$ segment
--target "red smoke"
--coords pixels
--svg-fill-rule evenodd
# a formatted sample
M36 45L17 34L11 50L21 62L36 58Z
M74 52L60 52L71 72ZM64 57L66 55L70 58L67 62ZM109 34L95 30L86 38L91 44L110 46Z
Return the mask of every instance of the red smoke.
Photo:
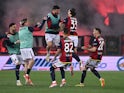
M94 5L96 9L101 15L105 17L104 23L106 23L104 24L108 26L109 24L109 19L108 15L109 13L113 13L124 14L124 0L93 0Z
M97 10L101 15L105 17L110 13L115 13L124 14L124 0L94 0L94 5L95 5Z

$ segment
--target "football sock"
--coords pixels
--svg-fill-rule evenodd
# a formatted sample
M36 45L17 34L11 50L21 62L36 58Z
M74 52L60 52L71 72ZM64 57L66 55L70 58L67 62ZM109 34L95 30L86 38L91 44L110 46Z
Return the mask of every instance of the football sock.
M65 77L65 72L63 67L60 67L61 75L63 80Z
M50 68L50 73L52 81L55 81L55 69L52 65Z
M29 75L31 70L32 69L27 69L27 73L25 73Z
M84 70L81 77L81 82L79 83L84 83L84 80L86 76L87 71L85 70Z
M80 62L80 58L79 57L76 53L72 53L72 57L75 58L76 61L79 62Z
M91 70L94 75L100 79L101 77L99 73L97 73L99 72L94 69Z
M19 80L19 71L20 65L16 65L15 73L16 75L16 80Z

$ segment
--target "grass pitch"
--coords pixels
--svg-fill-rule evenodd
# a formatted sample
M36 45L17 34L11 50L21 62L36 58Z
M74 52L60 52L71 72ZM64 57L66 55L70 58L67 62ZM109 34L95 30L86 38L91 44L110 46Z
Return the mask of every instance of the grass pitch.
M9 71L0 71L0 93L123 93L124 91L124 72L120 71L116 72L100 72L101 76L105 79L106 83L106 85L103 89L100 85L100 83L98 79L90 72L87 73L87 76L85 80L85 87L76 87L74 86L80 82L81 72L76 71L75 73L74 71L74 76L72 77L69 72L66 72L66 79L67 83L65 87L60 88L59 85L61 82L60 72L57 71L56 74L56 78L58 85L58 86L53 88L49 88L49 86L51 83L50 74L49 76L49 71L32 71L31 74L31 78L34 84L34 86L28 86L24 85L25 80L24 80L23 76L23 72L20 73L20 77L21 81L23 84L23 86L19 87L16 86L15 76L15 72L13 70Z

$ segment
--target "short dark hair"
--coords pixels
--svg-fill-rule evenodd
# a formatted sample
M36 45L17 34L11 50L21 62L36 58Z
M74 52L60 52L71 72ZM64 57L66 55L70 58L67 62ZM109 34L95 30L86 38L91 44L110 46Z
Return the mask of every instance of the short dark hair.
M60 7L58 5L54 5L52 9L60 9Z
M72 17L76 16L76 10L73 8L71 9L70 10Z
M95 28L95 30L97 30L101 35L101 29L99 28Z
M9 26L9 28L13 26L14 25L16 24L14 23L10 23Z
M20 21L20 25L22 25L22 27L25 23L25 21L26 23L28 19L26 18L25 18Z

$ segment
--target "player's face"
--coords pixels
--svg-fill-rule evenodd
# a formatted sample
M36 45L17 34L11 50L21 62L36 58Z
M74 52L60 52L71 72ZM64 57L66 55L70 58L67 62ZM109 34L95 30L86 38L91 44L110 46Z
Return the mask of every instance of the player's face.
M60 9L55 9L55 13L57 16L60 12Z
M68 16L71 17L72 15L71 16L71 12L72 11L68 10Z
M16 25L14 25L10 27L10 33L14 34L16 31Z
M29 26L30 24L29 20L28 22L27 20L25 23L25 26Z
M94 37L98 37L100 35L98 31L95 29L93 29L93 33Z

